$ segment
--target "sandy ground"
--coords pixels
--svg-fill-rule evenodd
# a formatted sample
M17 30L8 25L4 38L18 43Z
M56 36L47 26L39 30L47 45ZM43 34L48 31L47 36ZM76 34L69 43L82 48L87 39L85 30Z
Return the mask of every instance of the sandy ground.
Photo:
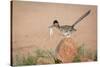
M96 22L97 22L96 11L97 10L96 6L83 5L79 5L61 4L54 4L46 3L28 2L16 2L16 0L13 4L13 23L13 32L12 30L13 36L12 34L13 38L12 42L13 48L13 57L18 54L20 53L23 54L32 53L32 50L39 48L48 49L55 49L58 44L63 37L56 29L54 32L54 34L50 39L49 35L49 31L48 26L52 24L55 19L57 19L59 21L60 25L71 25L82 15L89 10L91 10L91 13L86 17L78 24L74 27L78 30L77 31L73 33L71 37L75 40L77 44L81 44L83 43L87 45L92 51L96 50L96 44L97 46L96 39L97 39L96 36L97 32L96 27L97 27Z

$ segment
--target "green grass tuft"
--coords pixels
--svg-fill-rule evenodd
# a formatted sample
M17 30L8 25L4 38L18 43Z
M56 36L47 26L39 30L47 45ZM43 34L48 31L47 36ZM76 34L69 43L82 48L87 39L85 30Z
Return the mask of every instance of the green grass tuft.
M37 62L39 58L42 58L43 61L39 62L41 64L46 62L44 61L47 60L49 59L50 63L51 65L51 63L54 64L62 63L62 61L57 58L55 54L56 54L54 50L48 50L36 49L38 50L34 51L35 55L33 56L29 54L27 55L29 56L24 56L24 55L21 57L20 58L17 54L16 57L16 63L13 65L18 65L16 66L23 65L36 65L39 63ZM95 51L96 52L92 52L86 49L84 44L80 45L77 49L77 54L75 58L74 58L72 62L81 62L82 60L82 56L84 58L85 57L89 57L84 59L87 60L85 59L89 60L88 59L90 60L97 61L97 52ZM45 60L44 60L44 59L45 59Z

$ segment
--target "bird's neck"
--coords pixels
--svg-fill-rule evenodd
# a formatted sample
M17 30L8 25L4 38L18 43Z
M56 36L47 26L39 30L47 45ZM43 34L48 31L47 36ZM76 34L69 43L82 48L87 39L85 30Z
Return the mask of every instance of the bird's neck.
M56 28L60 29L60 25L57 25Z

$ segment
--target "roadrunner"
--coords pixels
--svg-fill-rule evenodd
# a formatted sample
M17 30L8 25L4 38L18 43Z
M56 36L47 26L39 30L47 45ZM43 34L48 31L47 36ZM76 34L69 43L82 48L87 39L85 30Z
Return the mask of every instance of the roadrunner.
M84 18L88 15L90 14L91 10L89 10L79 18L74 24L70 26L71 25L64 25L60 26L58 21L56 20L54 20L52 25L50 27L49 25L50 31L50 35L53 33L52 28L54 27L58 29L64 36L70 37L71 34L75 31L77 30L74 28L77 23L78 23Z

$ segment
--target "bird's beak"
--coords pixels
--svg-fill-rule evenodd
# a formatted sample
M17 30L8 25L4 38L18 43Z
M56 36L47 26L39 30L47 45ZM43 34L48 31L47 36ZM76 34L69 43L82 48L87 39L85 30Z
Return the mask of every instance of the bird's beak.
M49 28L50 38L53 34L53 29L54 25L52 25L47 28Z
M53 28L55 26L53 25L52 25L47 28Z

